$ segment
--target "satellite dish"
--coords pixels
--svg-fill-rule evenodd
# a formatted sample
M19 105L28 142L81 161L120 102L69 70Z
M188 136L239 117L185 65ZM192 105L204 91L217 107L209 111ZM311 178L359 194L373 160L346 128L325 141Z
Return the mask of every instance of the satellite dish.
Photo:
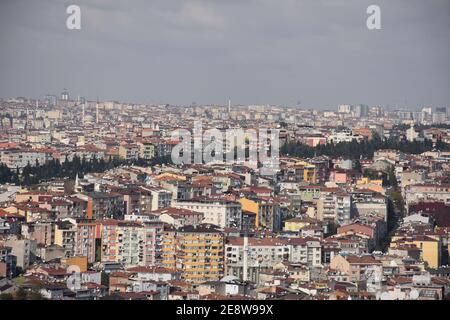
M413 300L417 300L419 297L419 291L415 289L413 289L410 293L410 299Z
M75 265L71 265L66 269L68 274L79 273L82 271L80 269L79 266Z

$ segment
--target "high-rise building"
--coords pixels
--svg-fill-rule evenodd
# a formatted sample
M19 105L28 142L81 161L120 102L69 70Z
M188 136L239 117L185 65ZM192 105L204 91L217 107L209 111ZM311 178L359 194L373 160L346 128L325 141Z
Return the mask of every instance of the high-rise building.
M126 267L145 266L145 230L142 224L137 222L116 220L105 220L101 222L101 245L102 243L101 258L101 262L114 262L119 263Z
M447 119L446 113L442 112L434 112L432 115L432 123L437 124L444 123Z
M100 246L101 235L100 228L101 225L94 220L85 219L78 221L77 226L75 240L75 255L79 256L83 256L87 257L89 263L93 263L99 260L99 258L96 254L97 250Z
M341 113L350 113L352 108L351 105L339 105L338 108L338 112Z
M442 113L447 114L447 108L445 107L437 107L436 110L437 113Z
M188 225L177 229L169 228L164 231L162 246L162 251L163 267L180 270L182 279L192 282L197 283L220 280L223 276L224 272L224 234L215 226L207 224L203 224L196 226Z
M69 99L69 91L67 89L63 89L63 92L61 94L61 100L64 101L68 101Z
M369 114L369 106L360 104L352 107L352 112L353 116L357 118L362 117L367 117Z

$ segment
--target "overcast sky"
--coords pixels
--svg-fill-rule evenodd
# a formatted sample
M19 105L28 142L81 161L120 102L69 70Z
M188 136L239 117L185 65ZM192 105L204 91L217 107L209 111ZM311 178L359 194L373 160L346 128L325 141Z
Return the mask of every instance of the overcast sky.
M91 99L116 100L131 102L185 104L226 104L230 97L235 104L272 104L295 105L299 100L304 107L320 107L362 103L371 105L450 106L450 0L207 0L203 1L153 0L0 0L0 97L24 96L42 97L46 94L60 94L63 88L69 89L71 96L81 95ZM77 3L82 9L82 30L67 30L66 25L66 6ZM378 4L382 11L382 30L371 31L366 28L366 10L369 4Z

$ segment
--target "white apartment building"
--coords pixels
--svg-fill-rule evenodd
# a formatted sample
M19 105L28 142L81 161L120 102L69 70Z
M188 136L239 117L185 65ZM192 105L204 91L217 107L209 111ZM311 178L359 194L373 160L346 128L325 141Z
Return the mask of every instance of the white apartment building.
M295 263L299 263L306 264L310 266L321 266L321 244L320 240L312 238L290 238L289 241L289 261Z
M388 207L387 198L384 196L375 192L368 192L356 191L352 193L352 206L354 213L354 215L359 217L376 216L383 218L383 220L387 222Z
M51 135L49 131L39 131L37 132L32 132L28 133L27 138L26 137L27 142L38 144L50 144L51 142Z
M32 166L36 166L36 162L42 165L47 161L51 160L52 156L48 153L32 150L33 149L25 150L16 149L14 150L6 150L1 152L0 158L3 163L11 169L15 169L17 168L22 169L29 164Z
M351 195L345 192L339 191L334 191L322 190L318 201L317 208L317 218L322 221L334 222L340 225L346 224L350 222L353 216L352 207L351 205L352 199Z
M405 202L407 210L411 204L414 204L420 202L441 202L450 205L450 184L416 184L406 186L405 191Z
M16 265L24 270L28 268L33 261L33 256L36 252L36 241L27 239L21 239L15 236L13 236L4 241L5 245L12 248L12 253L17 259Z
M182 201L174 203L174 207L191 210L198 212L203 213L204 217L202 223L206 223L215 225L221 228L241 228L242 220L242 215L241 204L236 202L219 200L203 200L200 202Z
M145 265L144 253L145 241L145 231L142 225L134 222L127 222L115 220L107 220L102 223L102 239L101 262L115 262L123 264L126 267L141 266Z
M352 131L345 131L341 132L337 132L332 134L327 137L327 143L331 143L335 144L343 142L351 142L354 140L355 140L359 141L363 139L363 137L358 135L354 135L350 132Z
M147 187L142 187L143 190L148 191L151 193L151 211L160 210L160 209L170 207L172 202L172 192L169 191L162 188L157 187L145 186Z
M271 268L276 264L286 260L295 263L299 263L311 266L317 266L321 265L321 245L320 240L312 238L248 238L247 251L247 276L248 280L257 282L260 270L266 268ZM229 238L225 246L226 274L235 276L242 279L244 270L244 237L237 238Z

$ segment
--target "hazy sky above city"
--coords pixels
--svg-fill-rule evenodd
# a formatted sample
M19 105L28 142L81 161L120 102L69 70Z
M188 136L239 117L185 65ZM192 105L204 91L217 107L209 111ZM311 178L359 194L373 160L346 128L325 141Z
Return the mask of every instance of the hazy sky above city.
M371 105L450 106L450 0L207 0L203 1L185 0L72 0L0 0L0 97L20 96L43 97L47 94L58 94L67 87L72 97L79 95L92 99L115 100L130 102L183 104L226 104L230 97L235 104L272 104L295 105L299 100L304 107L333 107L338 105L363 103ZM366 9L371 3L381 6L382 30L369 31L366 26ZM66 25L66 6L77 3L81 8L81 30L67 30Z

